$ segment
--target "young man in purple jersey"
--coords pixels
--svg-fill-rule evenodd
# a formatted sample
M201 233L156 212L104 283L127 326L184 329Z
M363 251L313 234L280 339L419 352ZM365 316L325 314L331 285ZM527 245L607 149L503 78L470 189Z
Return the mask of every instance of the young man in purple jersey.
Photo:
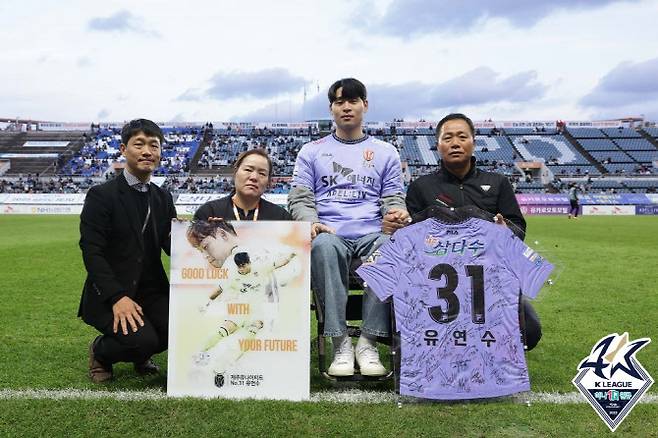
M386 370L380 361L375 342L376 336L387 336L389 331L389 306L381 302L366 288L363 306L362 334L354 348L346 330L346 309L350 260L354 257L368 257L387 237L382 232L382 217L389 212L396 220L405 221L409 218L404 201L400 159L397 151L392 145L368 136L362 129L363 117L368 109L367 93L364 85L356 79L348 78L335 82L328 91L330 110L336 129L332 134L303 146L297 157L288 204L289 210L295 220L312 222L312 282L319 292L325 315L325 336L333 337L334 359L328 371L331 376L353 376L355 357L362 375L376 376L385 374Z

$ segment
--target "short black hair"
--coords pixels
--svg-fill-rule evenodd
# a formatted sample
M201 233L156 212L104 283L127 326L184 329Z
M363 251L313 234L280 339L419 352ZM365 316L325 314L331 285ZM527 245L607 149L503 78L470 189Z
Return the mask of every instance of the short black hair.
M359 98L366 102L367 96L367 91L365 85L357 79L351 78L343 78L332 84L328 92L328 98L331 105L337 98L336 94L339 88L342 88L341 98L346 99L352 99Z
M159 138L161 144L164 142L164 136L162 131L158 125L152 121L147 119L134 119L124 125L121 131L121 140L126 146L131 138L141 132L148 136Z
M251 263L248 253L244 252L240 252L235 254L234 259L235 264L239 267L241 267L247 264Z
M188 241L195 247L199 246L204 239L209 236L214 236L217 232L219 228L231 234L237 236L237 234L232 224L223 220L203 221L205 220L194 220L188 228L186 236Z
M472 137L475 138L475 129L474 124L470 118L465 115L461 113L451 113L446 116L439 121L436 128L436 138L439 139L441 130L443 125L447 122L453 120L462 120L466 122L471 132Z

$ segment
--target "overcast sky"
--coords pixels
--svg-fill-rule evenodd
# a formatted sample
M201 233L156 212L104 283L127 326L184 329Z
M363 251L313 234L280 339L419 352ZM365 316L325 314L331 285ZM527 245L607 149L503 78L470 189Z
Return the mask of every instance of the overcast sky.
M62 0L58 2L2 0L0 6L0 116L57 121L120 121L142 116L159 121L298 121L329 116L326 92L333 81L342 77L357 77L368 86L370 109L366 120L386 122L395 118L436 120L451 111L465 112L477 120L591 120L642 115L658 121L658 0L550 0L464 0L292 1L242 0L173 2L108 0Z

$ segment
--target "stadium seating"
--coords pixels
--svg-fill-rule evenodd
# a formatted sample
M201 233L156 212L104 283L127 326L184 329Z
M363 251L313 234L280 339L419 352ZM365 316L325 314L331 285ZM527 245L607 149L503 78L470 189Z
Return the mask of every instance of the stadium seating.
M525 135L553 135L557 133L556 128L551 128L539 127L541 128L533 127L532 128L526 127L520 128L504 128L504 133L510 136Z
M553 164L572 165L586 165L590 164L588 160L583 157L562 135L547 136L529 135L524 135L513 139L515 148L520 152L522 157L529 161L544 161L549 165Z
M634 129L627 128L623 128L603 128L602 130L608 137L613 138L640 138L641 134Z
M78 176L102 176L109 168L111 164L117 161L121 161L120 147L121 141L119 129L104 128L98 131L95 137L86 142L76 155L72 157L63 169L64 174ZM201 131L197 128L170 128L166 127L162 129L165 138L161 152L161 164L155 172L156 175L181 174L188 171L189 161L195 154L201 140Z
M262 148L267 150L274 164L274 170L273 174L282 176L291 175L294 166L296 155L303 144L309 142L312 138L307 135L301 135L301 131L294 134L288 134L284 135L278 132L270 132L266 135L260 132L250 136L242 133L238 135L228 135L221 132L228 132L224 130L215 130L211 142L204 150L198 164L199 168L210 170L232 165L240 153L255 148Z
M51 132L30 131L26 132L0 132L0 158L5 157L11 163L7 175L23 175L28 174L55 175L61 172L61 168L65 161L83 145L85 133L81 132Z
M636 151L640 150L649 151L657 151L656 147L647 140L643 138L633 139L621 138L623 139L615 139L614 141L622 150L629 151Z
M558 178L580 178L605 176L628 179L634 176L657 175L658 171L652 164L658 160L658 127L647 127L640 130L628 128L568 128L563 135L552 128L477 128L474 154L478 168L507 175L514 184L517 192L537 193L547 190L539 181L526 182L524 176L515 163L521 161L541 161ZM231 187L231 165L241 152L254 148L265 148L271 156L277 180L270 191L274 193L287 193L297 154L302 145L321 136L317 129L296 129L285 127L260 128L247 124L221 126L206 133L206 126L167 126L163 128L166 140L162 149L162 161L155 175L168 176L165 184L174 192L208 193L227 192ZM92 183L97 183L110 176L112 164L122 160L119 152L120 136L117 127L96 128L91 136L77 132L66 134L78 143L68 149L68 155L59 153L58 173L53 179L37 178L34 170L17 171L13 160L10 173L0 186L2 192L67 192L84 191ZM404 128L398 126L379 124L368 128L369 133L397 148L411 178L434 172L440 161L433 127ZM0 152L24 152L25 133L3 133L0 137ZM636 184L621 184L602 182L591 185L591 190L650 190L654 180L642 181ZM40 167L54 166L52 157ZM47 134L36 132L36 136Z
M658 138L658 127L647 127L643 129L648 135L654 138Z
M568 128L568 132L576 139L587 138L606 138L606 136L600 129L584 127L585 128Z

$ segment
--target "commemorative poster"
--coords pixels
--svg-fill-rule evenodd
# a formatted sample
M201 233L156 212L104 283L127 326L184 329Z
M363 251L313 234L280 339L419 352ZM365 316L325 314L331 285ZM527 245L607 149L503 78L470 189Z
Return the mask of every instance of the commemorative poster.
M305 400L309 399L310 371L310 224L303 222L215 222L174 220L172 224L171 283L167 394L171 396Z

